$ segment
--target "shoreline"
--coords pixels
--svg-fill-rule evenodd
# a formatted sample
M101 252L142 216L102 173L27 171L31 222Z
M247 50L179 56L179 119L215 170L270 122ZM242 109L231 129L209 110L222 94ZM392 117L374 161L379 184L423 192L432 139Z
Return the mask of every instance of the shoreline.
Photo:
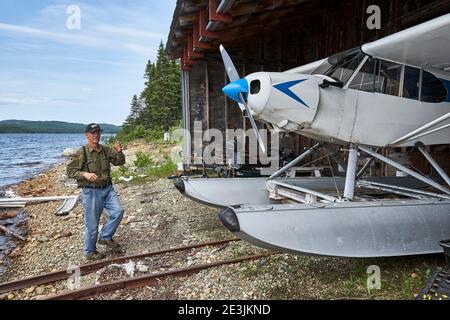
M56 171L61 171L65 166L67 159L60 159L62 160L50 165L46 168L17 183L7 185L0 187L0 191L5 195L5 198L10 198L19 196L28 197L47 195L42 188L37 187L43 182L44 178L52 175ZM30 204L22 208L2 208L0 211L3 215L0 214L0 222L8 226L9 229L26 238L32 233L28 222L30 218L30 213L28 213L27 207L33 206ZM0 265L1 270L0 277L8 272L8 270L11 266L11 260L17 257L20 252L21 247L27 244L10 235L3 234L0 234L4 240L0 249L4 252L0 257L1 264Z
M0 198L3 198L1 197L2 191L6 195L11 189L15 188L24 183L30 180L32 180L36 178L40 175L45 173L60 165L63 165L67 160L63 155L61 159L61 160L55 163L53 163L44 168L40 169L39 172L37 172L22 180L18 182L6 185L0 185Z
M213 268L185 277L163 281L155 287L141 288L100 295L94 299L172 299L176 300L225 299L235 300L264 299L412 299L422 289L428 273L434 266L446 266L443 256L420 256L372 259L353 259L330 257L299 256L282 252L261 260ZM233 236L221 223L217 215L217 210L189 200L176 190L171 180L164 178L136 183L118 183L114 186L126 211L114 239L123 245L127 255L136 254L184 245L229 238ZM25 210L29 216L28 224L29 233L27 241L15 251L7 270L0 278L0 283L60 270L86 263L83 256L84 227L82 206L79 202L68 216L55 216L55 211L60 205L59 201L26 205ZM165 270L169 267L184 267L239 256L265 252L264 249L240 241L224 246L220 251L207 248L188 252L175 258L164 256L146 261L149 272ZM74 183L65 177L65 165L61 163L39 176L19 184L14 190L29 192L33 187L44 195L53 194L63 195L80 194ZM67 291L67 282L59 282L35 287L0 295L0 300L35 299ZM82 276L81 286L89 286L96 283L117 280L126 276L126 266L119 265L113 268L106 267L95 274ZM150 143L137 142L127 146L126 153L127 165L132 165L137 151L143 151L153 155L159 155L159 149ZM381 270L382 290L367 292L367 268L371 265L378 265ZM135 269L135 276L147 274L142 271Z

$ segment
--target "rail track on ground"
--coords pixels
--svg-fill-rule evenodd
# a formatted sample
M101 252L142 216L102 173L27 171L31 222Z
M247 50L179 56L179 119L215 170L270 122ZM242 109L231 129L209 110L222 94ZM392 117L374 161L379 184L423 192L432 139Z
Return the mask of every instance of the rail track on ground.
M57 294L41 298L41 300L67 300L86 299L102 294L118 290L131 289L146 286L152 286L160 284L161 280L172 277L181 277L196 273L213 267L258 259L272 255L274 252L256 254L237 257L204 264L199 264L181 268L177 268L166 271L147 274L139 276L110 281ZM240 239L234 238L207 242L177 247L140 254L117 257L112 258L79 266L80 277L97 271L110 265L170 253L211 246L218 246L233 242L240 241ZM69 279L73 275L66 270L57 271L0 284L0 294L20 290L31 287Z

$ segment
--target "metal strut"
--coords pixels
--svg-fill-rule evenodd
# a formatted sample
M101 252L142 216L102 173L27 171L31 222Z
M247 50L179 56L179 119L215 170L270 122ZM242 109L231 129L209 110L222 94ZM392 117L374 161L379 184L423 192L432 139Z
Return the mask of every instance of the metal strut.
M418 138L421 133L422 133L426 130L436 125L441 123L450 118L450 112L448 112L448 113L432 121L431 121L417 129L394 141L389 144L389 146L395 146L405 142L405 141L409 141ZM438 129L441 130L447 127L443 126ZM433 130L430 130L427 134L434 132Z
M318 143L312 147L310 148L298 157L280 169L269 177L268 180L272 180L272 179L277 177L281 175L292 167L296 165L302 160L308 156L316 149L322 144Z
M353 200L356 177L357 164L358 156L358 148L356 145L352 144L351 143L348 159L346 174L345 186L344 193L344 198L348 200Z
M424 156L436 170L439 174L445 181L447 184L448 185L450 186L450 179L448 175L446 173L432 157L425 148L423 144L424 143L419 142L415 145L417 148Z
M444 187L432 180L410 169L409 169L402 165L397 163L396 162L377 153L372 151L372 150L359 146L358 145L358 149L370 155L387 164L392 166L397 169L423 182L447 194L450 194L450 190L448 188Z
M371 158L367 160L365 164L363 165L362 169L358 172L357 177L358 180L360 178L375 159L373 156ZM378 148L374 151L377 152L381 149L379 148Z

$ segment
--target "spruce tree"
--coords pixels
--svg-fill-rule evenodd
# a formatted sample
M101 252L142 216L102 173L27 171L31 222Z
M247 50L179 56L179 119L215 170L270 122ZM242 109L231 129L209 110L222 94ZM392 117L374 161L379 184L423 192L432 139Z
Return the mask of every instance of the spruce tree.
M163 43L161 42L158 49L156 63L152 63L149 59L146 66L144 76L146 80L144 89L138 99L136 95L133 98L129 117L125 120L124 128L134 127L138 125L143 125L146 129L160 131L165 127L178 125L182 113L181 98L181 81L180 66L177 60L172 60L166 55Z

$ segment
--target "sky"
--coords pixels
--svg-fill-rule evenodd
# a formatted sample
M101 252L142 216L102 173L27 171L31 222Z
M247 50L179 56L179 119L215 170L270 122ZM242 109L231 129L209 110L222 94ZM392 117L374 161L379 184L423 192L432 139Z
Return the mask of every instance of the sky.
M143 76L147 60L155 61L157 49L161 40L165 46L176 2L176 0L87 0L83 2L60 0L0 0L0 120L14 119L27 120L52 120L85 123L97 122L121 125L129 112L132 95L141 93L145 80Z

